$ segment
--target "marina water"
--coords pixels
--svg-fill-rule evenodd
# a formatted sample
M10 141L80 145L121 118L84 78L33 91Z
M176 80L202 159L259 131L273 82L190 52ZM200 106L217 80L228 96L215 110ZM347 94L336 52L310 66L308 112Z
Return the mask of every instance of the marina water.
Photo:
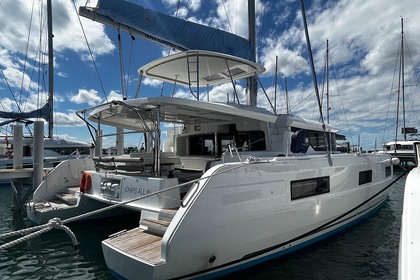
M392 186L389 198L381 209L373 216L352 228L321 242L286 256L229 276L224 279L350 279L378 279L389 280L398 278L398 252L405 179L405 177ZM79 250L74 250L70 238L62 230L53 230L29 241L0 252L0 280L35 279L114 279L108 270L102 255L101 242L111 234L121 230L135 227L138 223L139 217L112 218L94 223L88 223L69 226L76 236L80 243ZM10 186L0 186L0 233L21 229L30 225L26 217L11 210L12 200L12 192ZM0 240L1 245L13 239Z

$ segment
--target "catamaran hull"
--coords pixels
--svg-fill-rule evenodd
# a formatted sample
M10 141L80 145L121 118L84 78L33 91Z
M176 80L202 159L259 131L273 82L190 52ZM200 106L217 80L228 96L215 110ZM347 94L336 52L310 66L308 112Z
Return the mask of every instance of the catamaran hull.
M358 213L351 218L346 218L344 221L328 230L313 234L303 239L299 242L293 242L285 244L286 240L279 238L279 243L267 245L269 247L279 247L252 258L243 259L239 259L214 268L194 272L190 274L183 275L172 270L173 275L168 278L159 275L159 266L151 266L144 263L140 263L135 259L121 251L116 250L104 242L102 242L102 247L105 260L112 274L118 279L135 279L140 274L142 279L186 279L190 278L199 279L212 279L227 275L285 255L325 239L347 228L352 226L373 214L382 206L386 199L386 192L375 206L371 207L362 213ZM300 234L295 235L300 237Z
M50 207L42 209L37 206L32 202L26 205L26 210L27 216L31 223L39 225L47 223L50 219L54 218L58 218L63 221L67 219L72 218L89 213L92 213L98 210L109 206L109 204L89 198L85 196L81 196L76 206L68 206L64 208L50 208ZM109 211L103 212L99 212L93 215L89 215L83 218L77 219L77 222L92 220L125 215L129 215L134 213L133 211L125 208L118 207Z
M135 242L122 234L120 241L125 243L123 251L111 238L103 241L102 246L107 265L116 277L122 279L135 279L142 274L142 279L213 278L237 271L289 253L328 237L354 224L367 217L380 207L387 197L392 177L386 169L390 161L384 157L382 164L373 158L358 158L345 156L335 162L347 162L347 167L338 164L333 167L325 166L326 158L309 160L271 162L239 167L225 166L217 170L217 166L204 175L220 173L224 175L215 176L197 186L197 190L191 190L184 200L186 206L180 208L162 238L160 247L161 259L150 263L136 256L136 250L131 250L130 246L140 246L141 241ZM331 193L291 200L290 182L304 178L320 178L329 177L331 184ZM374 166L374 181L368 184L360 182L359 173ZM352 166L349 161L355 161Z
M179 190L175 189L166 191L164 196L158 196L142 199L137 199L154 192L169 188L178 183L177 178L168 178L129 176L103 172L96 172L92 158L66 160L51 171L35 191L33 195L33 200L26 204L27 217L35 224L44 224L54 217L63 220L71 218L75 221L83 221L130 214L146 209L155 208L174 208L179 207ZM89 181L89 187L82 191L80 185L83 180L83 176L88 177L85 181ZM122 205L111 210L99 212L97 210L116 204ZM85 216L76 219L80 214ZM95 213L92 215L84 215L88 213ZM133 201L128 203L122 202Z

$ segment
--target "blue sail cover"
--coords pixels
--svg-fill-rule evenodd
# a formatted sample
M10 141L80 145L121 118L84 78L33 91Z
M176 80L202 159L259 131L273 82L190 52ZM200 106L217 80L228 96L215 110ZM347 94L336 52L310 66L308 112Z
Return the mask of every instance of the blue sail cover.
M27 112L8 112L0 111L0 118L9 119L13 119L13 121L19 121L32 118L42 118L46 120L47 121L49 120L50 112L50 108L48 103L41 108L33 111ZM0 123L0 126L3 125L10 123L6 121L7 122Z
M99 0L96 8L82 6L78 9L80 15L113 27L122 29L130 33L182 51L191 50L207 50L231 55L249 60L254 62L253 54L250 42L244 38L228 32L207 26L191 22L157 12L141 6L122 0Z

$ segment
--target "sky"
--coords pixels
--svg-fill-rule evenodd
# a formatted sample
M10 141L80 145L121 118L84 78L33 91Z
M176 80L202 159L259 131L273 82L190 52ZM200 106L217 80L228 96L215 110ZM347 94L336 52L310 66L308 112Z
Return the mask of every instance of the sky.
M379 148L383 142L393 140L395 136L399 69L398 55L401 48L401 18L404 18L405 92L406 127L419 127L420 98L416 98L418 91L418 75L420 59L420 26L417 20L420 10L417 0L383 0L379 1L353 0L305 0L306 15L320 94L323 100L324 119L341 131L353 145L359 144L365 149ZM52 4L53 16L54 52L54 136L92 142L88 129L74 112L112 100L122 99L122 91L127 93L128 98L134 98L138 80L137 68L172 52L168 48L141 38L132 39L127 33L122 32L119 44L117 30L78 16L78 7L85 4L87 0L54 0ZM267 69L260 77L268 96L272 99L277 85L277 113L286 113L287 107L292 114L319 121L319 111L313 83L299 0L276 1L256 0L256 19L257 61ZM0 0L0 111L15 111L30 111L45 105L48 95L46 21L46 0ZM228 31L247 38L247 0L130 0L130 2L173 16ZM140 96L172 95L172 87L147 78L142 83ZM210 101L226 102L226 84L210 90ZM327 39L329 43L329 119L327 115L325 74ZM271 109L261 89L258 93L258 106ZM139 146L142 140L136 136L125 139L125 146ZM192 98L185 88L177 87L175 96ZM108 137L104 139L104 147L114 146L115 139ZM238 90L241 103L245 102L243 87L239 83ZM3 126L0 130L0 135L10 134L10 126ZM286 82L289 106L286 105ZM123 90L122 76L126 85ZM274 76L277 68L277 83Z

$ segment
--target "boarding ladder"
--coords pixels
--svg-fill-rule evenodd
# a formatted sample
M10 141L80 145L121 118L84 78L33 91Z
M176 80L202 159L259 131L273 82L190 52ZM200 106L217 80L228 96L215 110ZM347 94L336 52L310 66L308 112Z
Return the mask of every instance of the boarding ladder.
M198 100L199 100L199 56L197 52L189 54L187 54L187 64L188 76L189 88L192 95Z

